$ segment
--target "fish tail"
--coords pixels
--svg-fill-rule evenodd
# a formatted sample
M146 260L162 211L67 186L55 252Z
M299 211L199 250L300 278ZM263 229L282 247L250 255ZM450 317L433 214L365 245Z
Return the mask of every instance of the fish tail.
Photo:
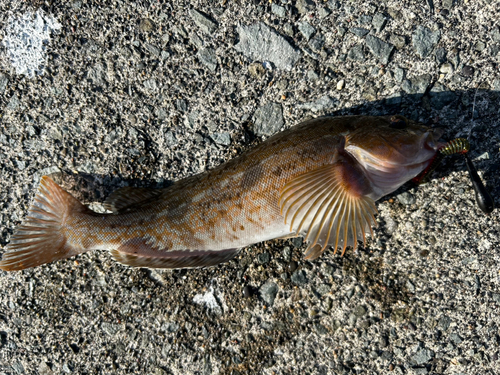
M81 249L75 249L67 243L67 238L62 230L68 217L75 213L90 211L86 207L55 183L51 178L45 176L41 178L39 190L24 222L13 235L0 262L0 269L7 271L12 271L25 269L48 263L53 261L67 258L85 251Z

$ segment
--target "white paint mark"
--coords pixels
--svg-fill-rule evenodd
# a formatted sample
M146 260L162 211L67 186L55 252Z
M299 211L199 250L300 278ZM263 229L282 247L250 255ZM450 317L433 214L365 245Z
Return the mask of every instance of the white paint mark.
M198 294L194 296L193 301L195 303L204 305L210 310L211 310L218 315L222 314L222 309L217 300L215 296L213 287L210 287L209 291L208 291L204 294Z
M8 18L8 23L5 32L5 36L3 43L7 50L7 54L17 74L23 74L32 79L36 74L43 75L46 61L46 46L50 41L50 35L52 31L60 30L61 26L52 15L45 15L41 9L38 9L36 13L28 12L18 18L12 16Z

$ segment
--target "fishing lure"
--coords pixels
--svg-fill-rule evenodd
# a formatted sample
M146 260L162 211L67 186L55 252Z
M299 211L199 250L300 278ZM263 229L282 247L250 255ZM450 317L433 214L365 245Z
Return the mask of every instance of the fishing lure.
M447 143L438 149L438 151L432 161L426 169L420 174L411 180L418 185L429 182L433 172L434 172L441 163L445 156L456 154L464 154L468 152L470 148L470 144L468 140L463 138L457 138Z
M438 150L439 154L444 155L442 156L447 156L455 154L466 154L470 149L470 143L467 139L463 138L458 138L451 141L450 141L444 146Z
M465 152L464 156L466 161L466 165L475 191L476 199L477 203L481 210L487 214L491 213L494 209L494 201L490 194L487 190L479 176L476 169L469 156Z
M417 184L421 184L429 181L431 175L441 162L445 156L460 154L464 156L467 168L475 193L477 203L480 209L487 214L491 213L494 208L494 201L481 180L473 163L468 155L470 148L470 142L464 138L458 138L450 141L442 147L438 149L438 152L433 160L426 170L412 180Z

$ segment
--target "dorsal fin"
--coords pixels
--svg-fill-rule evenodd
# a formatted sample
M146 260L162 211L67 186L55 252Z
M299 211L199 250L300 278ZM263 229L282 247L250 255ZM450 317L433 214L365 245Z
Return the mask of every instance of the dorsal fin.
M327 246L333 246L336 252L339 245L343 247L342 256L347 246L352 246L356 248L358 239L366 241L365 233L371 230L371 225L376 224L374 216L377 211L373 200L368 195L371 191L370 183L363 171L355 159L348 155L339 155L336 162L295 177L284 186L280 194L279 205L286 224L290 225L290 230L298 235L304 236L309 245L305 254L306 259L314 259L320 256Z
M128 212L132 208L155 199L162 193L162 189L148 188L124 187L116 190L106 199L103 205L106 209L111 211L116 214Z

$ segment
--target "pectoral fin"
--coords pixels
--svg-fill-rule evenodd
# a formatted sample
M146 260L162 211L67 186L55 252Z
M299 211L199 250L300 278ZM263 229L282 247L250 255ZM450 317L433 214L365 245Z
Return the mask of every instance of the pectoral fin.
M342 256L347 246L356 248L358 239L366 241L365 233L368 231L372 232L371 226L376 224L374 216L377 211L373 200L368 195L371 191L370 183L362 169L350 155L340 155L336 162L296 177L287 183L281 191L279 205L286 224L290 225L290 231L302 235L309 244L305 255L307 259L314 259L320 256L327 246L333 246L336 252L338 246L342 246Z

